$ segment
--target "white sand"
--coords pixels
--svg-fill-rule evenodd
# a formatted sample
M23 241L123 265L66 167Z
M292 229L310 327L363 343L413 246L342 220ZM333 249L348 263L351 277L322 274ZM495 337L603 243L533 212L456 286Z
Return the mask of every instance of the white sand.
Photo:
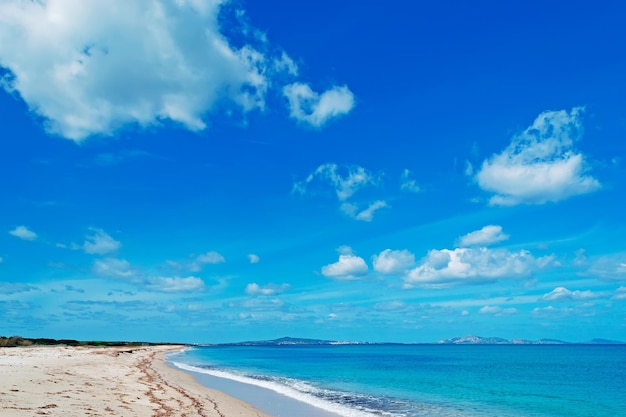
M164 357L166 352L179 348L168 346L129 348L56 347L43 347L0 348L0 416L22 417L42 415L64 417L102 416L145 417L270 417L245 403L218 391L212 390L197 383L191 375L173 369L165 364Z

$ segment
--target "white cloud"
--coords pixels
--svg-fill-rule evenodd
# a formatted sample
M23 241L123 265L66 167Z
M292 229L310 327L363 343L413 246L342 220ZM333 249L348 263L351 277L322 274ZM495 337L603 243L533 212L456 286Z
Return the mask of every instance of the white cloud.
M543 295L540 299L547 301L575 301L595 299L601 296L589 290L583 291L571 291L564 287L558 287L549 293Z
M377 210L389 207L388 203L383 200L377 200L370 203L366 208L361 209L361 205L347 201L359 190L369 186L377 186L380 181L380 177L369 172L361 166L340 167L332 163L327 163L321 165L303 181L294 183L293 191L301 194L305 194L312 183L328 183L332 186L339 201L341 202L340 209L346 215L356 220L369 222L373 220L374 215Z
M470 246L485 246L506 240L510 237L502 232L502 227L498 225L489 225L482 228L482 229L471 232L459 238L459 245L463 247Z
M293 188L294 192L305 193L309 185L317 179L330 183L333 187L339 201L345 201L353 195L356 191L367 186L374 186L378 184L378 177L369 172L364 168L359 166L341 167L332 163L327 163L321 165L303 181L295 183Z
M400 189L403 191L417 193L421 191L419 186L414 179L411 178L412 174L410 170L404 169L401 175L401 182Z
M293 76L298 76L299 70L297 65L284 51L279 58L274 59L274 68L279 72L285 72Z
M196 261L202 264L215 264L224 263L225 259L222 255L217 252L213 251L210 251L205 254L203 254L199 255L196 259Z
M547 267L555 262L553 256L545 256L537 259L529 252L525 250L514 252L503 249L490 249L484 248L463 248L435 250L431 250L418 266L407 273L404 278L405 288L411 288L417 286L435 288L443 288L457 285L486 283L504 279L526 278L531 276L534 271Z
M600 257L590 262L590 264L585 274L608 280L621 281L626 281L626 253L619 253L613 255Z
M94 233L91 235L86 237L86 239L82 247L86 254L93 254L104 255L113 252L117 251L120 247L121 243L113 238L102 230L100 229L91 229Z
M202 279L194 276L184 277L185 278L177 277L149 277L145 282L146 289L147 288L154 291L171 292L188 292L202 290L206 287Z
M187 265L187 269L192 272L197 272L201 271L204 265L211 264L219 264L225 262L225 258L220 254L214 251L210 251L205 254L200 254L202 255L197 256L195 260Z
M345 86L334 86L321 94L314 92L308 84L298 83L288 84L283 89L283 95L288 99L291 117L301 122L307 123L315 127L320 127L327 123L330 119L344 115L350 112L355 104L354 94Z
M225 1L133 0L84 1L80 0L12 1L0 2L0 66L10 69L11 75L0 81L0 87L19 94L33 112L46 119L46 131L78 141L95 134L109 135L122 126L135 124L142 126L157 125L168 119L194 131L206 128L208 114L216 111L225 104L244 112L264 109L266 91L280 72L293 75L297 73L297 65L285 54L274 57L264 51L271 49L260 36L250 36L249 43L239 48L234 47L220 31L221 25L218 15ZM312 115L307 116L311 123L321 124L329 117L348 111L349 91L344 87L336 87L320 97ZM242 28L239 35L247 35Z
M254 254L248 254L247 256L250 263L252 264L256 264L260 262L260 258L258 255Z
M413 254L407 250L397 250L385 249L378 255L373 255L373 267L375 271L385 274L398 274L404 272L415 264L415 258Z
M552 306L546 307L538 307L534 308L531 312L531 316L535 318L544 319L550 319L565 318L571 316L576 311L572 308L556 308Z
M497 306L487 306L482 307L479 311L480 314L488 315L492 315L498 317L506 316L518 313L518 310L514 308L504 308Z
M251 283L246 286L245 292L249 295L257 296L262 295L266 296L275 295L284 292L290 288L289 284L284 284L280 285L272 284L271 283L264 286L260 286L255 283Z
M226 262L225 258L219 253L215 251L209 251L209 252L196 256L192 261L188 262L182 262L170 260L165 261L167 265L173 269L180 271L181 270L186 270L192 272L198 272L202 270L205 265L210 264L220 264Z
M368 267L364 259L355 255L350 248L346 246L339 247L339 261L322 267L322 274L326 277L341 280L351 280L358 279L368 273Z
M8 232L10 234L23 240L32 241L37 239L37 234L26 227L24 226L17 226L16 228Z
M154 276L146 274L137 268L133 267L129 262L123 259L111 258L106 258L94 261L92 270L96 275L107 278L122 279L152 291L173 292L180 292L201 290L205 287L204 282L200 278L192 276L182 278L180 277L172 277Z
M203 265L210 264L220 264L226 262L225 258L217 252L213 251L210 251L206 253L197 256L195 260L190 267L195 270L199 270Z
M589 193L600 188L600 183L594 178L584 174L587 170L583 155L575 150L574 144L582 135L581 108L575 108L570 111L547 111L540 114L531 126L521 133L513 137L511 143L502 153L493 155L490 159L484 161L475 178L479 186L484 190L495 194L490 200L491 205L541 204L548 202L556 202L577 195Z
M378 200L373 202L366 208L360 211L358 205L351 203L345 202L340 205L340 208L343 213L356 220L369 222L373 220L374 213L378 210L382 208L386 208L390 206L383 200Z
M103 277L122 278L128 278L128 279L138 276L138 271L127 261L122 259L112 258L107 258L103 259L99 259L94 262L93 268L93 272Z
M626 300L626 287L621 286L616 290L614 296L610 299L618 301L625 300Z

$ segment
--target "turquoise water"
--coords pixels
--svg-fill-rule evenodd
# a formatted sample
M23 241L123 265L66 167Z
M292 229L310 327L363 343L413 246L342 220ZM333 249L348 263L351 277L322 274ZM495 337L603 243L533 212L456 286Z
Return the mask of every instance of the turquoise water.
M552 417L626 416L626 346L622 345L333 345L335 346L211 347L193 348L170 358L174 363L187 364L185 368L269 388L305 402L345 415L363 416L380 415L401 417L444 416Z

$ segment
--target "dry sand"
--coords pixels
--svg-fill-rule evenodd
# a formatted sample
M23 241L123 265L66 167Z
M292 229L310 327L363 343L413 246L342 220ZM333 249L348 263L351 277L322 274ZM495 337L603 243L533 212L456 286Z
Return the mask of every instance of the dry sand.
M205 387L197 383L192 376L169 367L164 360L165 353L178 348L165 346L130 348L55 347L42 347L0 348L0 416L22 417L42 415L63 417L104 416L145 417L270 417L245 403L220 392Z

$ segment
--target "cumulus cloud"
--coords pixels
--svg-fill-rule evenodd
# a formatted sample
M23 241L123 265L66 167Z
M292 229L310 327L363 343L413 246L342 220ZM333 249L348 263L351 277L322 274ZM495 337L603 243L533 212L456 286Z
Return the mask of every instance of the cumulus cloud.
M365 187L377 186L380 181L380 176L371 173L364 168L359 166L341 167L336 164L330 163L326 163L321 165L303 181L296 182L293 187L293 192L297 193L304 194L315 184L330 184L334 190L337 197L340 202L340 210L348 216L356 220L369 222L373 220L375 212L383 208L388 208L389 206L385 200L376 200L368 204L365 208L360 204L355 203L348 201L356 192Z
M390 207L385 201L381 200L377 200L371 203L370 203L368 207L362 210L359 210L359 206L356 204L345 202L341 204L340 208L343 213L356 220L370 222L372 221L375 212L380 209Z
M202 279L194 276L184 277L185 278L177 277L148 277L145 281L145 287L153 291L170 292L188 292L201 290L205 288L205 285Z
M459 245L463 247L470 246L485 246L506 240L510 237L502 232L502 227L498 225L489 225L477 230L469 233L459 238L458 241Z
M312 90L308 84L297 82L283 87L283 94L288 100L290 112L290 116L298 121L303 122L315 127L321 127L331 119L347 114L352 110L355 104L354 94L345 86L335 86L320 94Z
M215 251L210 251L196 256L190 261L181 261L165 260L166 264L171 268L175 270L180 271L184 270L192 272L197 272L201 271L205 265L213 264L212 265L224 263L226 262L226 259L219 253Z
M583 108L575 108L570 111L547 111L539 115L530 127L513 137L508 147L501 154L495 154L484 162L475 176L475 180L482 189L494 194L489 201L493 205L541 204L560 201L576 195L589 193L600 188L600 183L594 178L585 174L588 169L582 154L575 149L575 142L581 138L583 129L581 119Z
M260 262L260 258L258 255L254 254L248 254L247 256L249 261L251 264L255 264Z
M122 259L112 258L106 258L104 259L99 259L94 262L93 268L93 272L103 277L122 278L131 278L137 276L138 272L128 261Z
M404 169L401 175L401 179L400 190L408 192L417 193L421 191L421 189L414 179L412 179L412 174L410 170Z
M223 15L232 11L222 7L228 0L197 1L161 0L116 0L89 2L73 0L22 1L8 0L0 3L0 68L0 87L22 98L31 110L44 120L47 131L79 142L92 135L109 135L127 125L150 126L172 121L191 131L206 129L211 114L221 111L245 113L265 109L267 92L293 80L298 74L297 65L286 53L271 45L265 36L240 19L222 19ZM349 112L354 105L354 97L347 87L334 86L321 94L314 93L307 84L295 83L285 87L284 94L288 96L292 117L318 127L330 119ZM225 31L237 39L237 46L226 36Z
M407 250L397 250L385 249L378 255L373 255L373 267L375 271L385 274L398 274L403 273L415 264L415 258L413 254Z
M260 286L255 283L249 283L246 287L245 292L249 295L255 296L262 295L267 296L279 294L289 289L290 288L289 284L284 284L286 283L280 285L272 284L271 283L264 286Z
M91 254L104 255L116 251L120 248L121 244L119 241L117 241L101 229L92 229L93 233L92 235L87 236L85 241L82 247L86 254Z
M595 299L601 296L589 290L583 291L571 291L564 287L558 287L549 293L543 295L540 299L547 301L577 301Z
M339 249L340 254L339 259L337 262L324 266L321 271L323 276L330 278L341 280L351 280L358 279L368 273L368 267L364 259L355 255L349 247L344 246Z
M24 226L18 226L14 229L9 231L8 233L23 240L32 241L37 239L37 234L26 227Z
M504 308L497 306L487 306L482 307L479 311L479 313L485 315L492 315L498 317L506 316L518 313L518 310L514 308Z
M186 277L174 277L154 276L143 272L138 268L132 266L127 260L114 258L106 258L104 259L99 259L94 262L92 270L96 275L107 278L121 279L145 288L152 291L175 292L195 291L205 288L203 280L197 277L192 276Z
M340 167L336 164L331 163L327 163L321 165L303 181L295 183L292 190L301 194L305 193L312 182L319 181L325 183L329 183L334 189L337 197L341 202L345 201L352 196L357 191L367 186L375 186L379 183L379 178L362 167L358 166Z
M419 265L407 273L404 278L405 288L411 288L417 286L435 288L442 288L459 285L470 284L477 284L505 279L517 279L530 277L534 271L545 268L554 263L554 256L535 258L530 252L523 250L512 252L505 249L490 249L482 247L480 248L463 248L435 250L431 250L425 258L421 260Z
M217 252L213 251L210 251L205 254L201 254L196 258L196 262L203 264L215 264L224 263L225 259L222 255Z
M225 258L219 253L214 251L209 251L209 252L197 256L193 262L188 265L188 269L193 272L197 272L201 270L204 265L211 264L220 264L226 262Z

